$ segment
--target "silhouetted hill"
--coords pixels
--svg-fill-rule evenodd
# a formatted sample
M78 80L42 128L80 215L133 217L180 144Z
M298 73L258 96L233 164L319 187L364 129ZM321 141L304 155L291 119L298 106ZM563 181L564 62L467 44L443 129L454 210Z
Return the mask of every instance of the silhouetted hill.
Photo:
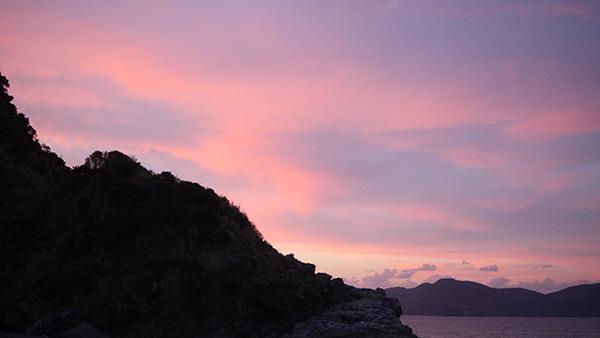
M580 317L587 316L600 317L600 283L596 284L582 285L567 288L547 295L548 302L548 306L563 316L571 316Z
M410 289L399 287L386 289L386 294L399 300L403 308L404 314L415 315L464 316L552 316L561 317L584 316L591 317L600 316L600 284L583 285L571 287L564 290L546 295L530 290L519 288L512 288L496 289L474 282L449 279L441 279L433 284L425 283Z
M356 289L324 273L315 273L315 265L300 262L291 255L283 256L263 239L255 227L237 207L211 189L178 179L169 172L156 174L146 169L134 159L119 152L94 152L81 166L70 168L56 155L39 143L26 117L17 111L7 91L8 81L0 74L0 250L0 331L51 336L75 326L80 330L89 330L87 323L114 337L279 337L338 336L413 337L409 329L400 323L398 301L385 297L383 290Z

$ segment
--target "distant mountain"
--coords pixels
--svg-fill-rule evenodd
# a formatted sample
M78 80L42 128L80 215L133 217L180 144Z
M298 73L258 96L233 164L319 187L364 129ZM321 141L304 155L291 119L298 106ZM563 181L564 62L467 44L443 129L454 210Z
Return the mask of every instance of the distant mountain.
M441 279L434 283L425 283L413 288L394 287L386 289L387 296L398 299L403 307L403 313L409 315L462 316L507 316L582 317L600 317L600 284L583 285L570 287L563 290L546 295L533 291L521 288L505 288L501 289L493 288L472 281L458 281L454 279Z
M9 81L0 73L0 332L20 333L29 336L72 337L104 337L98 330L115 337L416 337L399 320L400 308L397 300L385 297L383 290L356 289L324 273L315 273L315 266L281 254L264 240L256 228L242 212L226 198L198 184L180 180L169 172L153 173L134 159L117 151L92 153L82 165L71 168L39 141L27 118L17 111L7 90Z

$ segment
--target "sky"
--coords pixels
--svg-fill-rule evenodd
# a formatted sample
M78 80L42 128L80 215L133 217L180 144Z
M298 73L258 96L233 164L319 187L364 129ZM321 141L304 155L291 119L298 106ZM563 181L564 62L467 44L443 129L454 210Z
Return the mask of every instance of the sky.
M365 287L413 286L445 277L476 281L496 287L521 286L547 293L575 283L600 281L600 3L596 1L293 1L0 1L0 70L11 80L10 90L20 111L28 115L40 138L70 165L80 165L92 151L118 149L139 159L148 169L165 171L212 188L240 206L272 245L354 285Z

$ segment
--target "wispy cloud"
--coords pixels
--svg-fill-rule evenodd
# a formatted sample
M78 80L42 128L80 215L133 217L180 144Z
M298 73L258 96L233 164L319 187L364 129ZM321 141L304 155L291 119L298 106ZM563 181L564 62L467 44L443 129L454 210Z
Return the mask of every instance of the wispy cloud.
M404 269L400 271L396 277L399 278L409 278L413 276L416 272L423 271L435 271L437 268L435 264L428 264L426 263L421 266L417 268L409 269Z
M492 265L484 266L479 268L480 271L491 272L495 272L499 271L499 268L494 264Z
M389 269L385 268L383 272L379 273L375 273L372 275L364 277L360 283L361 286L366 287L370 287L372 288L379 287L383 288L391 286L393 280L397 275L398 272L397 269Z

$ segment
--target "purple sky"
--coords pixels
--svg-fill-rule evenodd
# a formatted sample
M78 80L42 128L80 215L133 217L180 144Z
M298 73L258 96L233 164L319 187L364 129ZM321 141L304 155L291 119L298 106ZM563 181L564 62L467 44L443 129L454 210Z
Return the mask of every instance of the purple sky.
M2 1L0 16L0 70L8 76L17 105L31 119L41 139L72 165L80 164L91 151L117 149L134 155L153 171L170 170L178 176L211 187L237 203L277 249L317 264L317 268L362 286L412 285L446 276L483 282L502 287L517 285L548 292L578 281L600 281L600 58L600 2L594 1L461 1L346 1L176 1L54 1L42 2Z

